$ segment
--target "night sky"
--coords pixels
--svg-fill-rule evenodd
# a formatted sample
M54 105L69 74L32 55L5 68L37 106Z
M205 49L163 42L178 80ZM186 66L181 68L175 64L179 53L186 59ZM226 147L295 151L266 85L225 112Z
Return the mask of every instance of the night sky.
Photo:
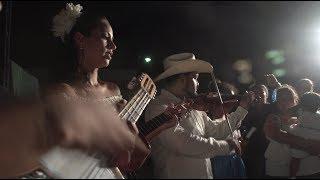
M309 77L319 84L320 50L320 2L240 2L190 1L165 1L133 2L119 1L97 2L81 2L85 10L103 11L110 21L114 31L115 42L118 47L110 65L110 71L145 71L154 77L162 71L162 60L167 56L175 53L188 52L193 52L197 58L211 62L214 66L217 77L223 80L239 85L237 74L232 68L232 64L238 59L248 59L253 65L252 75L260 82L265 73L271 73L276 67L281 67L287 69L287 74L279 80L290 83L304 77ZM45 79L47 70L53 67L63 66L62 60L57 59L57 44L50 30L52 17L65 7L65 2L55 2L49 1L33 2L13 1L13 8L11 59L41 80ZM285 62L278 66L272 64L265 57L265 53L272 49L284 51ZM143 60L147 56L152 58L152 64L144 64ZM114 76L105 78L116 81Z

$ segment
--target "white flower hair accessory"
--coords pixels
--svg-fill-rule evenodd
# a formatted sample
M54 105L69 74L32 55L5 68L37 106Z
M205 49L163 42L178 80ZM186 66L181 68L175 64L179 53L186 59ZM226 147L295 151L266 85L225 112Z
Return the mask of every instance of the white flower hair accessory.
M84 8L80 5L81 4L73 5L73 3L67 3L66 6L66 8L61 10L53 19L53 29L52 27L53 35L56 37L60 37L63 42L65 41L65 35L69 34L72 28L75 24L77 19L82 14L81 10Z

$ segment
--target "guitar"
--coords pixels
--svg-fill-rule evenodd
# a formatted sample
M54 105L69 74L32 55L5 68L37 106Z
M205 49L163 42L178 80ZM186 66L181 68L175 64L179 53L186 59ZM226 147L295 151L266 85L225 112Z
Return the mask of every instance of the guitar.
M191 107L192 102L183 102L174 105L168 106L165 111L161 114L155 117L149 121L138 126L139 134L140 139L136 143L139 148L139 151L135 151L132 153L132 157L128 165L121 167L119 167L121 171L125 174L130 174L140 168L149 156L151 152L151 148L150 144L153 139L163 131L176 125L179 120L181 116L185 114L187 109Z
M98 153L90 154L79 150L73 150L60 147L56 147L50 151L43 156L40 161L46 172L55 178L60 178L67 179L71 178L76 179L90 179L105 178L103 179L112 178L123 178L122 174L117 167L113 168L109 168L105 162L100 160L105 157ZM119 114L119 116L122 120L135 124L145 108L150 101L155 96L156 92L156 87L154 83L150 77L146 74L142 74L138 79L139 89L137 93L130 100Z

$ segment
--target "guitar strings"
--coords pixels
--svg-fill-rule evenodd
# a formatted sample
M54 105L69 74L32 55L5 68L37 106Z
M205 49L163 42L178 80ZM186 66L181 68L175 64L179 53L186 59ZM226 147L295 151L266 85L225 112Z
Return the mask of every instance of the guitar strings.
M133 123L136 123L137 120L143 111L147 104L151 99L152 98L148 97L148 93L146 92L144 92L145 94L141 100L141 95L143 94L143 90L141 88L138 93L133 97L125 107L119 114L120 118L122 116L123 118L120 119L126 119L132 122L133 119ZM138 101L138 105L137 106L139 110L139 107L142 111L138 113L136 113L137 117L133 117L134 113L132 114L131 115L130 111L134 106L137 101ZM108 170L108 168L100 168L94 177L96 177L99 172L102 171L104 172ZM136 176L136 174L134 170L133 173L129 173L129 175L133 175ZM129 117L128 118L124 118L128 113L129 115ZM148 83L150 88L151 85L150 80ZM126 110L126 107L129 106L129 110ZM134 94L130 92L129 92L129 94ZM132 105L129 104L132 102ZM115 101L113 100L111 99L111 101ZM142 108L141 108L141 104L142 104ZM134 112L136 112L135 110ZM124 112L125 111L127 112Z

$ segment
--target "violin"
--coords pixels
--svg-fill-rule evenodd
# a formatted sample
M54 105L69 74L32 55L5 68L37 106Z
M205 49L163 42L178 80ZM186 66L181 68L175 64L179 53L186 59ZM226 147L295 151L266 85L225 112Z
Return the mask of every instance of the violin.
M239 105L240 99L243 97L240 95L221 95L221 96L223 103L221 103L220 97L214 94L200 94L190 99L193 103L192 108L196 110L205 111L208 115L213 116L216 118L220 118L224 116L225 113L229 113L233 111L232 110Z
M200 94L190 98L190 101L194 102L192 108L196 110L203 111L207 112L208 115L212 114L214 115L214 119L223 117L226 114L233 112L237 106L238 107L241 104L244 108L248 109L251 104L254 104L259 102L261 98L253 93L254 92L250 92L243 95L235 95L221 94L221 100L220 97L216 94L212 93L204 94ZM245 100L243 105L240 103L242 99Z

